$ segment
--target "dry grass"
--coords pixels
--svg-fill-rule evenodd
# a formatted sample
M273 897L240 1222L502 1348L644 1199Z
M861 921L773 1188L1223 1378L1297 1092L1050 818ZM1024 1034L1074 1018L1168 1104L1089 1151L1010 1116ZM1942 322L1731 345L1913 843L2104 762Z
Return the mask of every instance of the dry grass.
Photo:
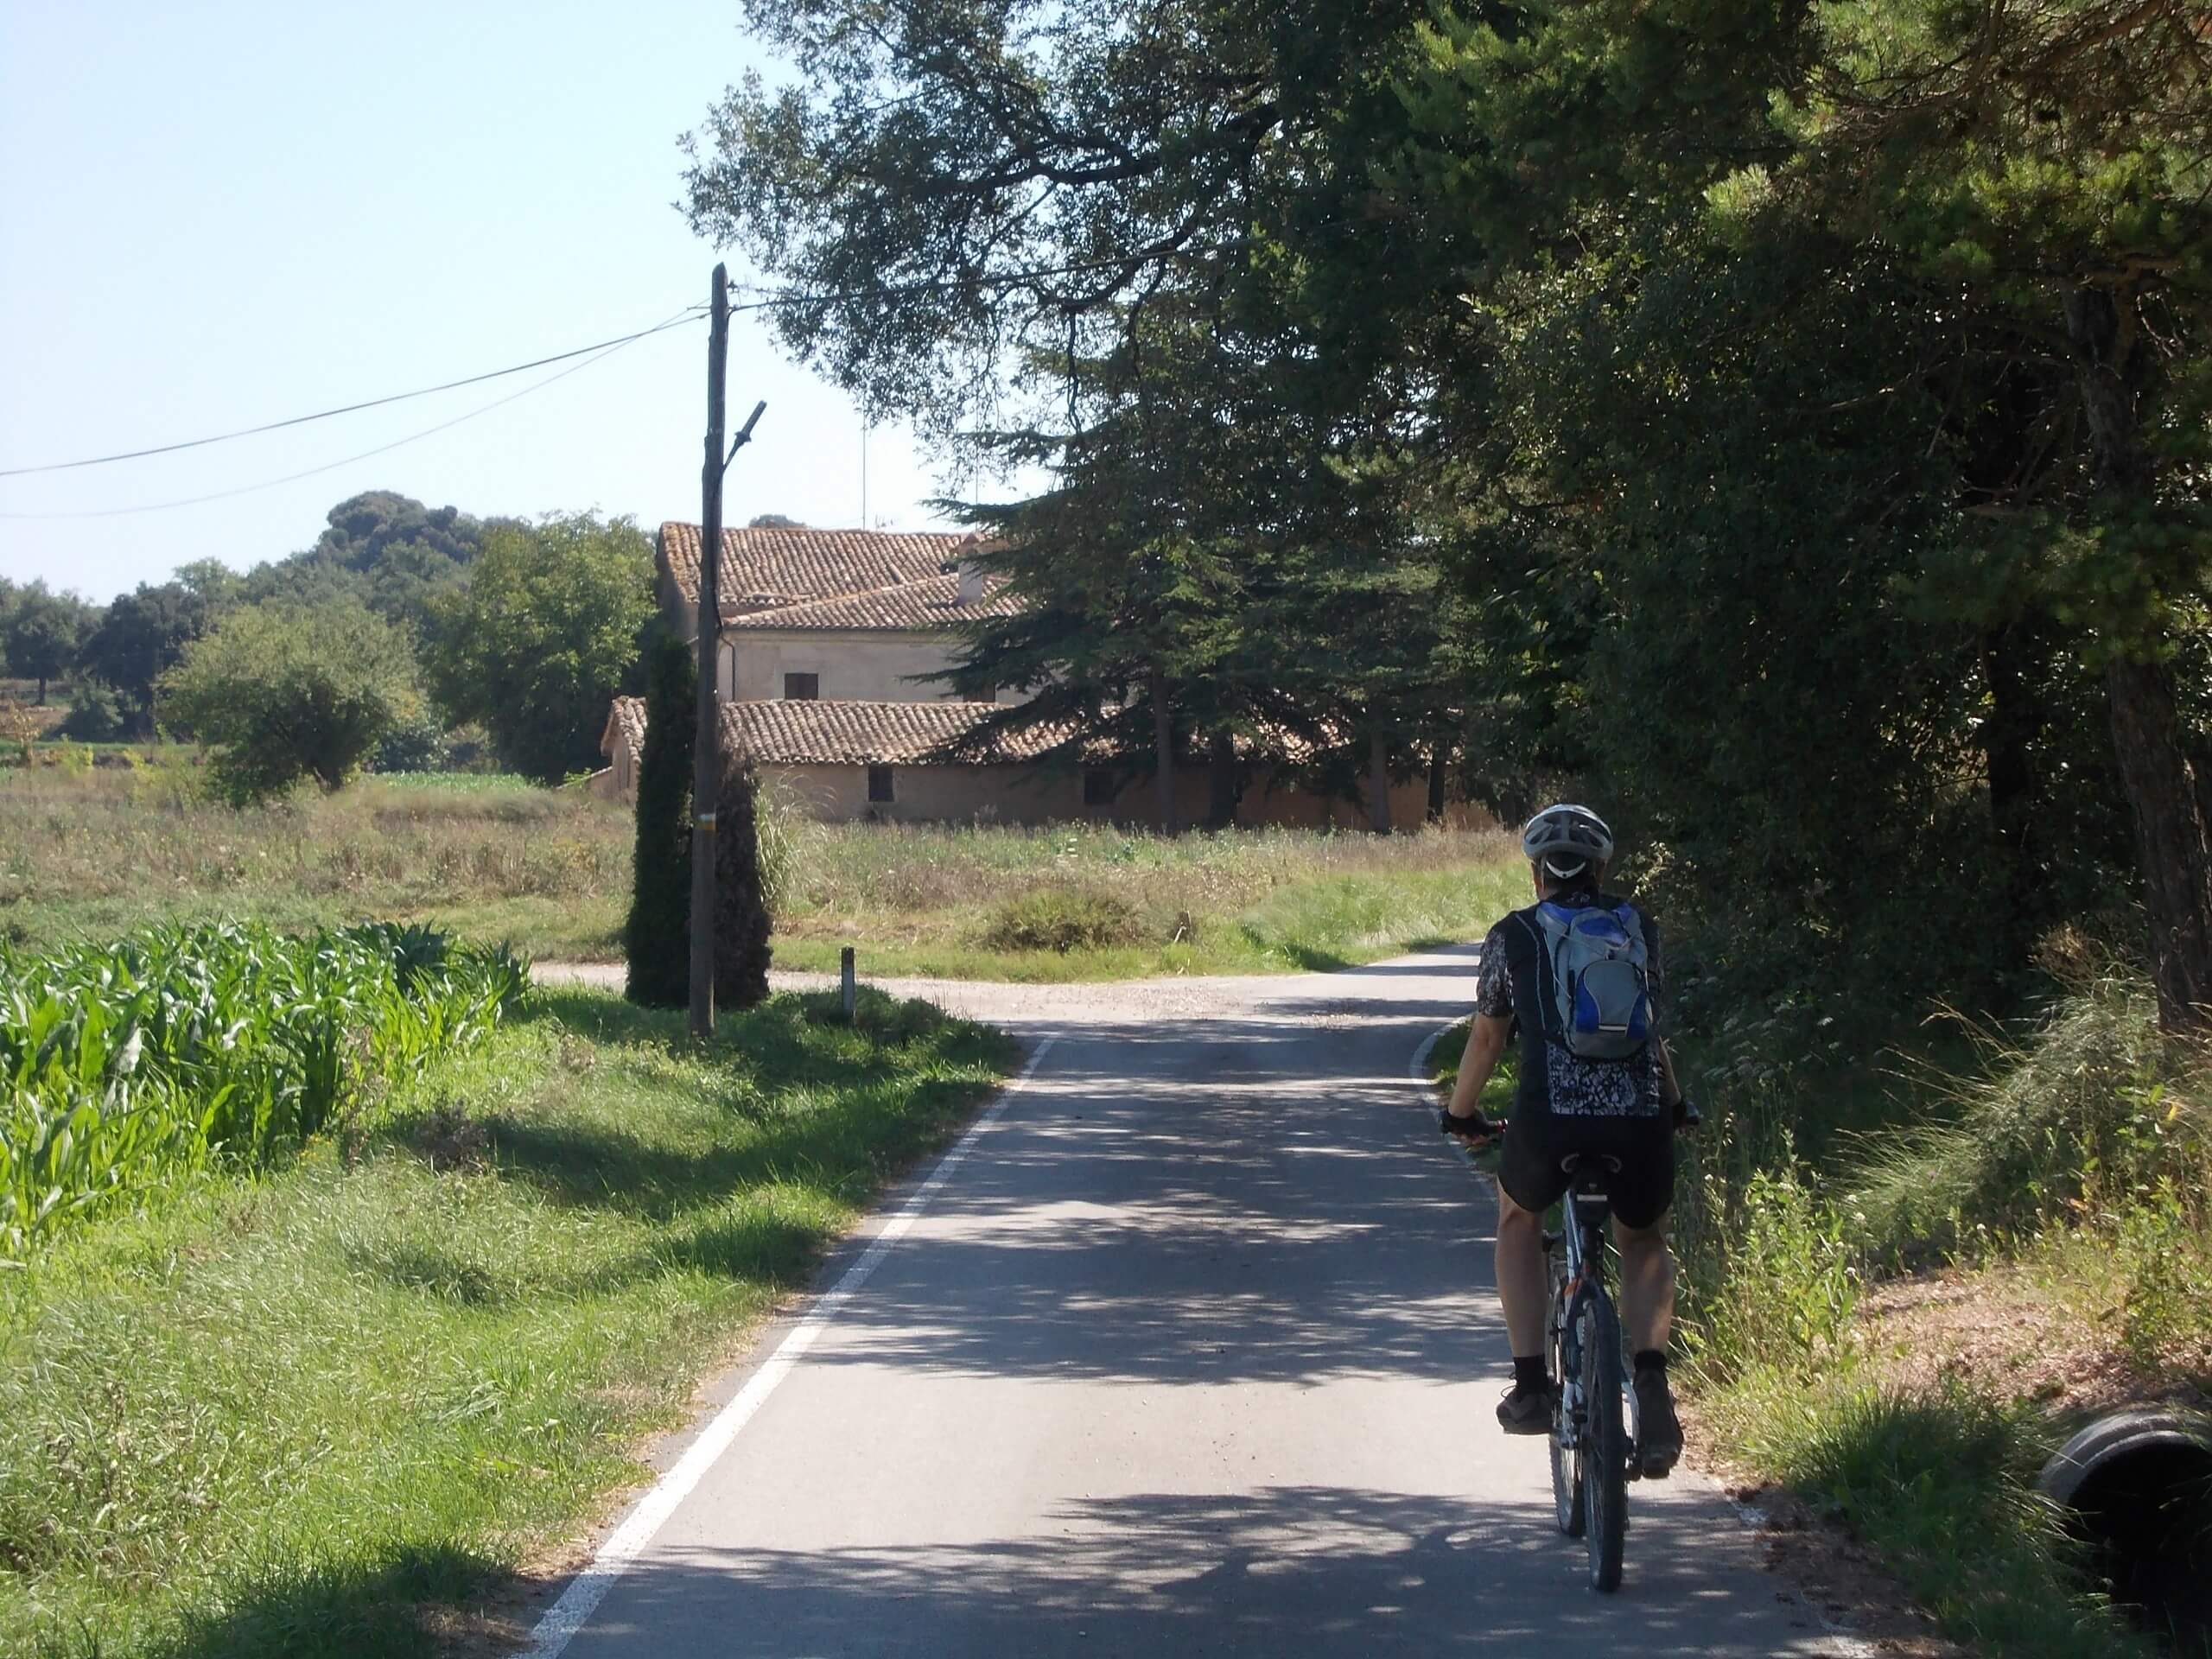
M95 767L83 749L73 764L0 772L0 938L41 947L78 937L108 938L148 921L246 916L285 927L342 924L371 917L427 921L477 936L509 938L535 956L608 956L628 895L632 836L628 812L575 790L546 791L499 779L367 779L333 798L306 792L276 806L238 810L204 799L188 756L171 750L152 762Z

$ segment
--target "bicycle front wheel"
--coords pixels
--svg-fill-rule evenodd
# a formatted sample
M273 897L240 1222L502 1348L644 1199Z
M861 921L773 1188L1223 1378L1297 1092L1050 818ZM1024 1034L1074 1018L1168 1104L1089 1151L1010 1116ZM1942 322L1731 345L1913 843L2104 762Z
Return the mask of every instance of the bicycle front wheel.
M1585 1496L1590 1583L1595 1590L1609 1592L1618 1588L1621 1580L1624 1547L1628 1449L1624 1409L1621 1342L1617 1314L1602 1288L1585 1297L1579 1328L1584 1417L1580 1463Z

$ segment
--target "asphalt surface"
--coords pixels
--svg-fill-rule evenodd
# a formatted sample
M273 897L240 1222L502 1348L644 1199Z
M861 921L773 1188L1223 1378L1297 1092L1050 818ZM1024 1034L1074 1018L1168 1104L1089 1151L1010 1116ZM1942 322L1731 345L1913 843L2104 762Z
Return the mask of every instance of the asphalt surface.
M1472 952L1453 950L1335 975L1243 982L1234 996L1163 1007L1042 996L1027 1020L1014 987L993 1012L1033 1045L1052 1039L1033 1075L904 1223L896 1195L875 1225L903 1228L862 1282L810 1322L797 1363L772 1357L794 1326L770 1329L752 1361L755 1408L561 1649L569 1659L859 1655L1597 1654L1764 1656L1852 1651L1757 1562L1755 1546L1721 1493L1692 1473L1631 1487L1626 1580L1612 1597L1587 1589L1583 1548L1554 1530L1542 1440L1503 1436L1491 1414L1510 1370L1490 1263L1493 1210L1482 1184L1434 1131L1429 1096L1408 1075L1416 1047L1470 1002ZM872 1244L866 1229L824 1275L836 1284Z

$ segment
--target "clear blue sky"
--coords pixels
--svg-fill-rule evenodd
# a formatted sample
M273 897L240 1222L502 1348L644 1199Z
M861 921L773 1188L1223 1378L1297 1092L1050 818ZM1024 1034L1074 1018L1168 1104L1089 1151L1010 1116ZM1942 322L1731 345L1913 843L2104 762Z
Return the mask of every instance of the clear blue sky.
M705 297L715 252L678 215L679 137L758 57L729 0L648 0L624 8L576 0L288 3L16 3L0 11L0 468L194 437L491 369L647 327ZM405 448L274 489L173 511L73 519L0 516L0 575L73 588L98 601L203 556L245 568L309 546L332 504L365 488L385 488L480 514L590 509L657 522L697 516L705 380L703 323L657 336L504 408ZM539 373L176 456L0 481L0 515L86 512L212 493L319 466L400 438L518 390ZM728 381L734 421L764 397L769 411L730 475L728 521L777 511L823 526L861 522L861 422L844 396L779 356L758 322L738 319ZM868 447L870 521L920 528L941 483L901 433L878 429Z

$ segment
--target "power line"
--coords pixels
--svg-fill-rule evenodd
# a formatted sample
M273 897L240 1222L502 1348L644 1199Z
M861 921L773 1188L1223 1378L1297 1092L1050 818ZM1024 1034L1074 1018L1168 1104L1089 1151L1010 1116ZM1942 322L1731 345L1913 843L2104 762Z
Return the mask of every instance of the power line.
M144 448L66 461L0 469L0 478L75 469L168 454L264 434L458 389L624 346L698 317L702 308L692 307L669 320L647 329L517 365L429 386L224 433Z
M673 326L677 321L696 320L696 308L675 320L592 349L596 353L539 381L442 423L359 454L262 482L194 497L125 507L60 512L0 512L0 520L55 520L102 518L191 506L264 491L317 475L381 454L447 430L516 401L591 366L640 340Z

